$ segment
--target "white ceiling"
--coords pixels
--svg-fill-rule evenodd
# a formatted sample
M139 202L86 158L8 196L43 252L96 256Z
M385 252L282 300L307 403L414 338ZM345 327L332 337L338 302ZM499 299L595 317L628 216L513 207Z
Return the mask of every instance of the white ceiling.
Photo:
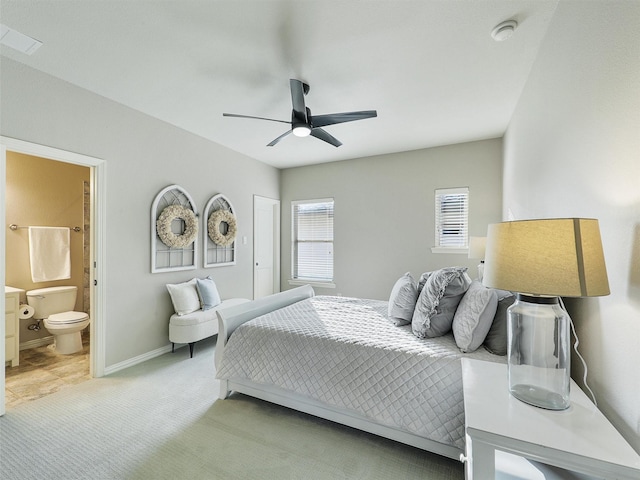
M559 0L301 0L293 1L271 0L162 0L3 0L0 4L1 23L44 42L31 57L2 45L1 54L279 168L397 152L503 136ZM275 122L222 117L223 112L290 120L291 104L288 78L299 78L312 86L305 102L314 114L376 109L379 117L325 128L344 144L337 148L311 137L301 138L290 136L274 147L265 146L289 127ZM515 19L520 25L511 39L496 43L489 35L500 21Z

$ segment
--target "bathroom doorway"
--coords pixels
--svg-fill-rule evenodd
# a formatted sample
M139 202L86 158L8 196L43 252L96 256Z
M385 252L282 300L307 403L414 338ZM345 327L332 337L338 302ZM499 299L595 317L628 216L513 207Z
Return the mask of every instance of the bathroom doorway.
M46 162L41 164L54 169L58 166L64 170L79 172L85 179L79 184L80 193L72 203L81 203L74 208L81 208L81 217L70 228L78 226L79 232L70 231L70 235L78 235L71 243L81 250L72 260L72 269L77 266L70 282L78 285L77 311L85 308L91 319L88 345L85 345L85 352L88 356L88 377L102 376L104 371L104 344L102 292L104 287L102 261L104 250L100 233L104 218L104 167L103 160L4 137L0 137L0 182L5 188L7 199L3 194L0 209L0 217L3 221L0 227L0 247L6 268L15 267L16 262L7 250L8 244L16 245L28 238L25 229L21 231L21 227L28 227L31 222L26 216L24 222L13 222L15 205L8 205L7 197L12 194L8 190L7 173L15 174L18 161ZM26 364L27 357L35 363L46 357L48 352L37 342L46 342L47 332L37 332L37 322L20 320L22 331L29 326L33 328L34 338L20 343L31 355L24 356ZM49 286L44 284L34 286L22 277L23 271L18 276L14 273L7 278L4 269L0 274L1 283L6 286L9 279L26 285L10 285L24 290ZM0 373L0 415L4 413L6 405L5 392L5 369ZM35 222L49 226L60 226L55 213L49 217L39 218ZM71 205L63 200L55 211L70 209ZM62 363L68 364L68 370L72 372L73 354ZM5 336L6 324L0 321L0 338ZM0 341L0 357L5 358L5 343ZM57 368L56 374L65 375L64 368ZM5 297L1 296L0 305L4 307ZM66 282L57 281L53 287ZM26 301L23 294L19 302ZM38 357L37 350L45 354ZM7 170L8 160L12 167ZM9 228L10 223L16 226Z

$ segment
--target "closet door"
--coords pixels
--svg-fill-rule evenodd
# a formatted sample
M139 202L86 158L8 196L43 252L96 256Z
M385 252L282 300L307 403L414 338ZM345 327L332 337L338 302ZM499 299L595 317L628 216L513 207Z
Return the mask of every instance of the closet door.
M254 300L280 291L280 201L263 197L254 196Z

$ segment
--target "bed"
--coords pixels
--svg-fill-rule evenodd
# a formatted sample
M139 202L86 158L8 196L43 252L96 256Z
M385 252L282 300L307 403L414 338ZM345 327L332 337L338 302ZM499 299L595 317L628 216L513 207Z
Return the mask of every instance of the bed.
M460 358L466 357L504 363L504 357L491 354L483 348L467 354L461 352L451 334L429 339L418 338L411 332L411 325L395 326L387 317L387 302L343 297L315 296L311 286L304 286L241 305L218 311L219 335L215 354L216 374L220 382L220 398L225 399L234 391L301 411L455 459L464 451L464 414Z

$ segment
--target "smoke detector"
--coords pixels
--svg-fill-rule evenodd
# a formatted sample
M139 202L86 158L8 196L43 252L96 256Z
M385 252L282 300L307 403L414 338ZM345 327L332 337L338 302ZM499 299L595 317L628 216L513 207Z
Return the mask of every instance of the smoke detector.
M499 24L492 30L491 34L492 38L496 41L503 41L509 39L513 34L518 24L515 20L508 20Z

